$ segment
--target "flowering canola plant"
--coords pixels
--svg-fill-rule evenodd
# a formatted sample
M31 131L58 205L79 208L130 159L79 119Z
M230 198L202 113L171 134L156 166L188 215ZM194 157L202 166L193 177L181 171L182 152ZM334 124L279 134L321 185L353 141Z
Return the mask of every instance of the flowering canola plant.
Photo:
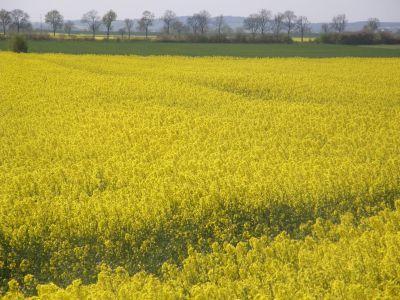
M145 299L276 298L400 298L400 58L270 59L108 56L0 53L0 295L11 299L36 295L41 299Z

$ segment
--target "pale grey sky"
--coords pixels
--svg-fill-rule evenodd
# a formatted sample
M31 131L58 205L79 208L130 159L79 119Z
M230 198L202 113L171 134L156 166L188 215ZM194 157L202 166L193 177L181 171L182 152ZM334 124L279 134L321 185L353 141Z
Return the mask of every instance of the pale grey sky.
M345 13L350 21L360 21L365 20L370 17L377 17L383 21L400 21L400 0L190 0L107 0L0 0L0 7L9 10L17 8L23 9L30 14L32 21L38 21L42 15L51 9L57 9L64 15L66 19L80 19L83 14L87 11L93 9L97 10L101 14L107 10L112 9L116 11L120 20L127 17L134 18L139 16L143 10L149 10L153 12L158 16L162 14L166 9L172 9L179 15L189 15L200 10L205 9L214 15L221 14L235 16L245 16L262 8L270 9L274 12L287 10L289 9L294 10L297 15L305 15L313 22L324 22L330 20L332 16L341 13Z

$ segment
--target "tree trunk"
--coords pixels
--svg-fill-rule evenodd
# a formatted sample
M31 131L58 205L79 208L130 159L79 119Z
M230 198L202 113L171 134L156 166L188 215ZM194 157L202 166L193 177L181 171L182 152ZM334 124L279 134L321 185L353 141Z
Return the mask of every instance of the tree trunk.
M107 31L107 39L109 39L110 28L108 26Z
M146 26L145 32L146 40L148 37L148 29Z
M53 30L53 35L55 38L56 31L55 27Z

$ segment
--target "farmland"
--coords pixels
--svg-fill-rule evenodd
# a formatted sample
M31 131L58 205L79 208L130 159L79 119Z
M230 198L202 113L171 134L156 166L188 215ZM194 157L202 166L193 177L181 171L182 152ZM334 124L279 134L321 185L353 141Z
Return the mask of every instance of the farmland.
M36 294L45 299L76 298L104 299L265 298L394 298L400 295L400 58L262 58L157 56L113 56L46 54L15 54L0 52L0 270L1 288L11 298ZM396 49L355 48L368 53L399 53ZM149 45L136 42L131 45Z
M296 42L292 44L242 44L238 43L226 44L175 42L141 41L135 40L122 42L113 40L107 41L52 40L48 41L29 41L29 52L38 53L91 54L124 55L140 55L144 56L155 55L159 56L168 55L197 56L224 56L247 57L309 57L313 58L346 57L400 57L400 52L399 47L388 45L381 45L364 47L360 46L336 45L309 43L302 43ZM9 47L9 41L0 41L0 50L7 50Z

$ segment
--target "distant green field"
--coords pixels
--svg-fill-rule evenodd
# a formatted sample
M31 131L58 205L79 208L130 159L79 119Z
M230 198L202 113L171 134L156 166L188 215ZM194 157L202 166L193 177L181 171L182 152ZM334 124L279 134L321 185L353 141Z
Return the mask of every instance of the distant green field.
M131 55L173 55L196 56L227 56L250 57L400 57L400 48L386 48L317 44L312 43L276 44L223 44L201 43L175 43L144 41L121 42L115 41L29 41L29 52L46 53L90 54ZM0 41L0 50L8 50L8 41Z
M366 47L373 48L390 49L395 49L400 50L400 45L366 45L362 47Z

